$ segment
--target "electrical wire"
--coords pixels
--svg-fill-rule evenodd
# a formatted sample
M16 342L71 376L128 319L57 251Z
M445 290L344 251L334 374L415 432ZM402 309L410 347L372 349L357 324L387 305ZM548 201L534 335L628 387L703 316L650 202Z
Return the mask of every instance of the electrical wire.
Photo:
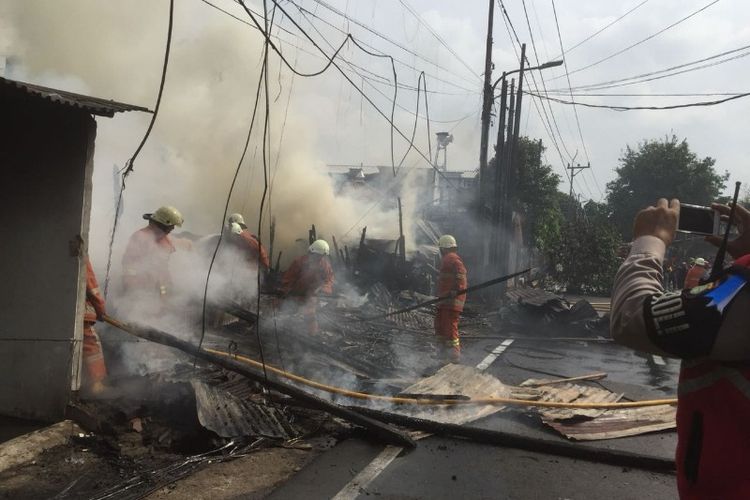
M574 50L592 39L597 36L604 31L614 25L649 1L650 0L643 0L638 4L634 7L627 11L622 15L587 37L570 48L567 51L561 48L562 52L557 56L553 59L555 59L562 57L567 57L568 54Z
M160 83L154 110L149 124L146 131L134 153L127 162L122 172L121 184L116 205L114 217L108 249L108 254L104 284L104 296L107 297L110 280L111 267L113 248L122 207L123 196L126 185L126 180L130 173L134 172L134 165L136 160L150 135L159 112L164 89L171 47L174 15L174 0L170 0L169 5L168 23L166 41Z
M527 94L533 95L538 98L546 99L558 103L570 105L575 104L579 106L583 106L593 108L608 109L618 111L643 110L669 110L696 107L704 107L717 105L750 96L750 92L739 94L719 100L687 103L675 105L659 106L628 106L600 105L588 103L583 103L579 101L575 103L553 97L543 96L526 91Z
M380 115L393 126L394 131L405 140L408 141L408 138L403 131L392 122L388 117L374 102L351 78L335 61L335 56L329 56L320 46L284 9L277 0L272 0L277 7L295 26L329 61L328 67L334 66L349 83L373 108ZM428 163L433 170L445 180L446 185L456 189L460 189L452 181L439 170L425 154L423 151L414 145L414 150ZM300 73L288 62L268 36L267 36L269 44L279 56L282 61L291 71L295 72L301 76L307 76ZM252 12L247 9L245 10L255 24L259 27L259 24ZM356 43L351 34L347 34L347 39L351 39Z
M210 277L219 249L221 245L226 227L225 223L233 191L242 165L246 156L255 122L257 113L258 105L260 101L260 94L262 87L264 74L267 70L264 57L264 62L261 69L255 95L251 119L248 129L244 146L235 170L234 175L227 196L221 222L221 228L218 240L210 261L203 292L201 334L198 347L202 346L205 336L206 330L207 296Z
M423 61L454 76L458 77L465 81L469 82L471 81L461 76L442 66L436 62L429 59L373 29L362 22L352 18L345 13L340 11L323 0L313 0L314 2L335 14L362 28L368 32ZM481 78L476 73L472 73L478 78ZM295 2L290 0L290 4Z
M481 79L480 75L462 58L449 46L445 40L436 33L433 29L406 0L399 0L400 3L416 18L420 25L424 26L428 31L431 34L471 73L477 78Z
M564 158L548 116L542 100L537 101L532 99L534 105L543 127L558 154L565 177L570 182L571 178L565 166L566 162ZM503 14L502 18L512 46L519 62L520 62L520 55L516 46L516 42L520 48L521 43L516 31L513 26L502 0L497 0ZM539 108L541 104L542 112Z
M582 131L581 123L577 109L575 105L573 105L573 109L576 123L581 143L587 163L590 165L590 159ZM562 40L560 27L556 8L555 1L551 0L551 3L559 42L562 53L565 53L564 45ZM590 172L594 179L595 185L600 195L601 199L605 198L595 174L593 168L589 167L587 170ZM563 58L563 63L568 84L569 87L572 87L567 62L567 58ZM570 94L571 101L574 102L573 94L571 89ZM544 94L548 96L550 94L546 93Z
M717 54L708 57L660 70L630 77L580 86L571 88L574 91L602 90L621 87L648 82L679 75L703 69L712 67L746 57L750 55L750 51L736 55L736 53L750 48L750 44L742 47ZM710 63L688 68L688 66L693 66L700 63L720 58L730 54L735 54L734 56ZM553 92L567 92L569 89L553 89ZM672 71L680 68L687 68L680 71Z
M713 0L696 11L695 11L683 17L677 21L646 37L628 46L605 57L575 70L569 72L569 74L574 74L596 66L628 51L660 35L674 27L684 22L702 12L721 0Z
M331 28L345 35L349 34L348 32L339 27L322 17L300 5L293 0L289 0L290 5L291 4L301 12L303 12L310 16L315 18L322 22ZM478 94L480 92L476 89L473 90L456 84L455 83L441 78L434 74L426 73L430 78L436 81L450 85L458 89L463 90L472 95ZM413 65L394 56L392 56L395 61L403 66L416 72L422 71ZM373 51L383 55L386 53L361 40L360 43ZM445 70L447 73L457 76L449 71ZM438 66L435 67L438 69L445 69Z

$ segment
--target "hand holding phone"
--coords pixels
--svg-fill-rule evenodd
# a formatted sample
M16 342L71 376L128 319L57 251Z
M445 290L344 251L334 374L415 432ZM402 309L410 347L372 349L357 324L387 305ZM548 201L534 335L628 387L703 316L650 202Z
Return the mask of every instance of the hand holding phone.
M719 235L720 225L720 213L711 207L702 206L687 204L681 204L677 231L689 234L711 235L714 236Z

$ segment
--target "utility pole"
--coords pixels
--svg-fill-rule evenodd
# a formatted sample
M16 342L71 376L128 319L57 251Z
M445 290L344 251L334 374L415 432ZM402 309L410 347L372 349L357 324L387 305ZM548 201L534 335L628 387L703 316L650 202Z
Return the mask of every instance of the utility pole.
M487 165L488 148L490 121L490 116L493 99L492 72L492 40L493 28L494 6L495 0L489 0L488 28L487 29L483 97L481 119L481 131L479 165L479 190L480 212L484 211L486 193Z
M574 177L583 170L590 168L590 163L583 165L579 164L575 165L568 164L567 169L571 171L570 180L570 189L569 194L572 199L573 196L573 185Z
M506 156L507 162L505 179L506 187L503 192L501 225L503 232L500 242L499 255L500 272L507 272L510 264L513 234L513 200L516 182L519 159L519 146L520 124L522 108L523 82L525 67L525 55L526 45L522 43L518 86L515 90L515 106L513 100L513 91L511 83L511 106L509 118L509 137L511 138ZM500 292L504 292L507 284L501 286ZM510 129L511 119L512 121L512 129Z

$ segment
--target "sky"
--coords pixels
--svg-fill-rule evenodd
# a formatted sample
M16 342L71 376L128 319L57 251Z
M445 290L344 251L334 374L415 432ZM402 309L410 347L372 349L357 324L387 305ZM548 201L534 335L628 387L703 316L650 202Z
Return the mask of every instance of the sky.
M478 167L481 95L489 3L477 0L299 0L282 2L274 17L273 39L287 63L273 53L269 56L270 176L281 178L274 203L297 232L313 218L333 209L345 220L331 232L365 223L352 214L365 211L355 202L335 206L320 174L329 165L399 165L424 168L435 152L434 132L449 131L455 139L448 149L448 169L472 171ZM245 11L232 0L178 0L175 11L171 56L160 114L126 191L127 231L140 224L137 214L169 201L194 206L192 231L206 231L220 223L226 196L247 135L262 60L263 38ZM532 65L564 57L573 88L659 71L750 45L750 5L740 0L630 0L617 2L594 0L555 0L557 24L551 0L524 0L504 0L505 9ZM7 57L6 76L154 108L162 68L169 1L133 0L127 2L6 0L0 3L0 54ZM546 102L526 95L520 132L546 144L546 160L565 181L559 187L567 192L565 165L572 162L592 165L576 177L574 189L583 199L602 200L625 146L676 134L700 157L715 157L718 172L729 171L732 181L750 182L744 154L745 118L750 110L750 97L714 106L662 111L618 111ZM98 119L94 204L102 218L93 222L103 227L113 211L113 169L122 167L141 139L151 117L140 112ZM742 58L666 78L587 93L637 94L713 94L746 92L747 59ZM262 137L255 130L231 202L232 208L251 211L260 195ZM575 101L622 106L658 106L720 99L727 96L598 96L575 90ZM493 78L518 67L517 47L496 2L493 43ZM565 66L535 72L527 86L570 101ZM316 73L327 64L322 52L331 56L348 32L355 39L343 45L335 64L316 77L293 75L290 65L300 73ZM393 112L395 131L387 120L392 115L394 68L399 86ZM415 92L422 71L428 94ZM246 1L256 13L264 10L261 0ZM704 7L699 13L659 34L661 30ZM384 216L379 209L369 212L373 218ZM750 54L747 48L728 57Z

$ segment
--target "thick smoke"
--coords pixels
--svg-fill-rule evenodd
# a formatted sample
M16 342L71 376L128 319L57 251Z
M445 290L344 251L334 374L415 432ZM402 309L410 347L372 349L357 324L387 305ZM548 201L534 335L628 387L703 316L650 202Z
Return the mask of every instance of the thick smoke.
M200 329L200 300L208 265L207 252L177 250L170 263L177 293L175 311L194 311L169 314L152 310L153 298L125 300L118 294L121 259L130 234L146 224L141 215L167 203L180 208L186 220L182 230L201 236L218 233L232 177L241 155L253 109L262 60L263 41L258 32L197 2L176 2L170 59L162 104L153 132L135 165L124 193L122 214L112 254L112 283L110 305L126 319L140 320L194 341ZM7 60L6 77L152 108L156 99L166 40L168 1L139 0L122 3L87 0L52 2L40 0L13 0L0 5L0 49ZM398 212L377 203L381 193L339 195L324 166L328 158L315 155L316 132L328 112L323 108L314 115L298 112L293 97L287 113L286 97L292 90L310 93L310 79L292 82L289 71L279 71L278 58L272 55L269 73L271 111L269 174L273 184L261 235L268 244L270 215L276 219L275 252L284 251L284 262L305 251L307 230L314 222L320 236L330 239L333 234L342 242L358 238L360 227L367 225L370 237L397 238ZM145 113L131 112L98 119L89 251L99 278L103 281L119 179L117 175L141 139L151 116ZM264 185L262 140L264 101L262 93L254 130L228 210L243 212L252 231L257 232L259 204ZM160 369L174 362L165 349L139 343L126 348L125 359L137 360L137 371ZM219 264L213 271L209 295L234 286L238 278L236 267ZM410 220L417 207L406 188L403 192L407 237L411 234ZM243 276L245 305L257 294L255 276ZM283 127L284 140L278 148Z
M241 154L252 111L262 60L262 40L258 32L198 2L176 2L171 56L161 109L153 132L129 177L124 198L124 209L115 244L113 270L119 269L119 260L129 235L144 224L140 215L166 203L179 207L186 219L184 230L200 235L218 232L231 179ZM3 30L2 46L10 61L7 76L153 108L157 92L165 42L168 3L143 0L121 3L80 0L56 3L37 0L16 0L3 4L3 17L12 28ZM276 250L284 248L287 259L302 250L293 244L313 222L324 237L342 236L354 226L348 236L356 239L359 228L367 224L370 236L393 238L397 236L397 212L376 207L358 224L359 217L373 205L355 197L338 196L323 166L327 159L313 154L317 123L295 110L294 99L286 115L286 97L292 84L288 70L279 72L277 57L270 57L271 140L270 174L274 182L269 213L277 219ZM106 256L114 208L113 168L122 168L142 136L150 115L134 112L98 119L90 248L95 267L101 274ZM263 184L262 148L263 102L262 96L255 128L229 209L243 212L253 232L258 230L257 218ZM416 208L413 203L403 203L409 217ZM264 240L268 242L268 216L262 228ZM283 125L284 133L280 160L278 144ZM295 90L311 84L297 80Z

